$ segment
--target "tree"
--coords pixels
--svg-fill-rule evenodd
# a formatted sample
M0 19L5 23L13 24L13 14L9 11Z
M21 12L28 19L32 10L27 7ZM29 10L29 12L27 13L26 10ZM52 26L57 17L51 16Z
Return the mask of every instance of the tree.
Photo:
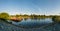
M4 12L3 12L1 13L0 14L0 18L7 19L9 19L9 14Z
M20 15L16 14L17 19Z

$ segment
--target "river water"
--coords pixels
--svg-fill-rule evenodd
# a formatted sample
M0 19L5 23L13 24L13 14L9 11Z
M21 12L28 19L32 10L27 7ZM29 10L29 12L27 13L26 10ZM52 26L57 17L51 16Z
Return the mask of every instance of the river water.
M24 20L24 18L22 21L18 22L13 22L12 20L12 24L19 26L26 28L32 28L41 27L47 25L54 22L52 20L51 18L46 18L44 19L28 19Z

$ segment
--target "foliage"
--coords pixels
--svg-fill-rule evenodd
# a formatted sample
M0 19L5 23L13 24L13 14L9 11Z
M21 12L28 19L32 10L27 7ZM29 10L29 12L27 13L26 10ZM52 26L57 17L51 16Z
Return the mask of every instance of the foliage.
M0 18L7 19L9 19L9 14L4 12L2 13L0 13Z

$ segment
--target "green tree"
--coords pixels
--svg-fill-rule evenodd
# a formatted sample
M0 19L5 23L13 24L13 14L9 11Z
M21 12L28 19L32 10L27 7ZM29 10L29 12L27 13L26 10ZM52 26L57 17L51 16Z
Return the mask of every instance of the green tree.
M9 19L9 14L4 12L3 12L1 13L0 14L0 18L7 19Z
M19 17L21 15L16 14L16 17Z

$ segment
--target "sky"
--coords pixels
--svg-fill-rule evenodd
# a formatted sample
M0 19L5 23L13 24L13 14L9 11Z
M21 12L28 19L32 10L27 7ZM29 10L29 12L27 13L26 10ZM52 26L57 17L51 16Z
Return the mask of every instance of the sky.
M60 0L0 0L0 12L6 12L12 15L17 14L26 14L30 15L31 14L44 15L44 14L47 15L59 15L60 13Z

